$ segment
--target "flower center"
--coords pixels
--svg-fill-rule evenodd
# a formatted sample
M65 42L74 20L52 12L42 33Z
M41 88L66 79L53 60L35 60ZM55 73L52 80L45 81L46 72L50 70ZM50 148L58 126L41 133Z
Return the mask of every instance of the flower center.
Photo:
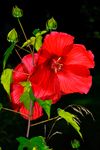
M57 58L53 58L51 62L51 69L53 69L55 73L56 73L62 70L63 64L61 62L61 57Z

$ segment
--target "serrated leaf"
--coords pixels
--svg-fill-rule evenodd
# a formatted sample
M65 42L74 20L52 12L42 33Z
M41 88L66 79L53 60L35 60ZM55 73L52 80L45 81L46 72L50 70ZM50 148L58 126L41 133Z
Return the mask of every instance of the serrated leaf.
M24 91L20 98L20 101L23 102L23 103L25 107L25 108L29 110L30 108L30 101L32 100L34 102L36 98L34 97L33 92L31 87L31 83L27 81L25 82L21 82L20 84L24 87Z
M24 148L28 148L29 150L30 143L29 139L27 139L24 137L18 137L20 138L16 138L19 143L18 150L23 150ZM30 150L31 150L31 149L30 148Z
M48 117L49 119L50 117L50 112L51 108L52 100L48 100L42 101L44 100L37 99L37 100L40 105L45 111Z
M80 131L80 127L78 122L77 121L77 116L75 116L75 115L68 112L66 112L62 109L59 108L58 111L58 115L66 120L68 124L69 123L72 127L73 125L73 127L78 133L82 139L83 139L82 135Z
M47 146L45 141L44 138L45 137L39 136L38 137L34 137L31 139L30 140L30 144L31 142L33 149L35 146L36 150L50 150L48 146Z
M3 65L3 70L5 68L7 61L10 55L11 53L12 55L12 52L15 46L15 43L12 43L9 48L8 48L4 54Z
M39 136L35 137L34 137L30 139L30 140L23 137L21 137L17 138L17 140L20 144L18 148L18 150L24 150L22 149L27 148L27 150L50 150L48 146L47 146L45 141L44 138L45 137Z
M0 111L1 111L3 107L2 103L0 103Z
M1 77L1 82L8 95L10 96L10 86L12 79L12 69L6 69L4 70L3 71Z
M39 49L42 45L42 38L44 38L40 35L36 37L35 41L35 45L34 46L37 52Z

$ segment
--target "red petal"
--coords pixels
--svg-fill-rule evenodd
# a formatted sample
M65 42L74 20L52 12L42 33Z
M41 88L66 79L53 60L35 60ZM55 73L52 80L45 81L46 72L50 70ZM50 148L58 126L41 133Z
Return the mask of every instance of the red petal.
M65 55L65 49L67 54L67 47L69 51L69 47L72 46L74 37L68 34L61 32L51 32L50 34L46 35L46 36L43 43L42 49L47 51L51 54L53 54L59 56Z
M31 54L27 54L29 55L24 56L22 60L22 62L28 73L31 74L33 71L36 64L38 60L38 54L34 54L34 56ZM33 62L33 60L34 60L34 61Z
M38 54L34 54L34 65L33 62L33 58L32 54L27 54L29 55L24 56L22 60L22 63L21 63L14 69L13 74L13 81L15 82L19 82L26 81L29 75L31 75L32 72L33 74L35 67L35 66L37 62L38 58Z
M42 107L36 102L35 101L33 109L33 113L31 117L30 116L30 120L34 120L42 116L43 115L42 111ZM29 114L30 114L29 110L27 110L24 106L23 104L22 107L20 109L20 113L23 113L21 114L24 119L29 119ZM24 114L25 114L25 115L24 116Z
M21 63L14 69L13 74L13 81L15 82L19 82L26 81L28 76L28 73L26 73L25 68L24 68L22 63Z
M68 70L68 67L65 67L63 71L64 72L59 72L58 76L60 84L61 91L65 93L66 94L78 92L79 93L84 93L86 94L89 90L92 84L92 78L89 74L88 70L82 66L82 69L80 66L78 69L78 64L76 67L76 71L73 67ZM79 71L77 70L80 69ZM83 77L82 75L83 73Z
M20 97L24 91L24 87L22 85L14 83L12 83L11 86L11 92L10 96L11 94L11 99L12 103L20 105L21 104L20 101Z
M38 67L35 72L30 79L34 93L35 97L43 99L53 99L53 102L55 102L59 99L60 95L60 91L58 78L57 78L56 74L53 74L55 73L51 71L46 64L45 64L38 66Z
M78 44L74 44L72 49L68 54L66 58L66 60L64 60L64 62L66 65L73 64L77 64L85 66L89 68L93 68L94 66L94 56L91 51L87 51L85 47L82 45Z

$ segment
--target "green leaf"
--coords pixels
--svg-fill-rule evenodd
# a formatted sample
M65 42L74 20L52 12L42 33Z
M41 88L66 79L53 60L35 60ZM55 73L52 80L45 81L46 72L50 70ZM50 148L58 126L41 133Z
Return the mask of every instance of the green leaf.
M32 31L34 32L32 32L35 37L37 33L40 33L40 29L39 28L34 30Z
M1 111L3 107L2 103L0 103L0 111Z
M35 42L35 46L34 46L36 50L37 52L42 45L42 38L44 38L40 35L36 37Z
M44 139L44 137L40 136L36 137L32 137L34 138L30 139L30 143L33 145L31 146L37 150L50 150L48 146L47 147L46 143Z
M4 70L3 71L1 77L1 82L4 88L10 97L10 86L12 79L12 69L6 69Z
M31 83L27 81L25 82L21 82L20 84L24 87L24 91L20 98L20 101L24 103L22 104L24 104L25 108L29 110L30 108L30 102L32 99L33 103L36 99L33 94L32 88L31 87Z
M71 145L73 149L78 149L80 146L80 141L76 139L75 139L71 141Z
M23 103L25 107L25 108L29 110L30 108L30 100L31 102L29 91L30 93L31 86L30 82L26 81L28 82L21 82L21 84L24 88L24 91L20 98L20 101L23 102Z
M35 101L39 101L38 102L42 107L45 111L48 116L49 119L50 117L50 112L51 108L52 100L47 100L43 101L43 100L38 99Z
M16 7L13 7L12 12L13 17L18 18L22 17L23 15L23 13L22 9L18 8L18 6L14 6Z
M30 139L30 140L23 137L21 137L17 138L17 140L20 144L18 148L18 150L24 150L22 149L27 148L27 150L50 150L48 146L47 146L45 141L44 138L45 137L39 136L35 137L34 137Z
M27 40L27 41L23 43L22 47L29 46L30 45L34 46L35 42L35 37L31 37L31 38Z
M15 42L19 41L18 40L18 35L15 29L16 28L13 29L9 32L7 36L7 40L12 43Z
M28 150L29 150L30 146L30 142L29 139L28 139L24 137L18 137L20 138L16 138L19 143L18 150L23 150L24 148L28 148ZM30 148L30 150L31 150L31 149Z
M68 112L66 112L63 110L59 108L58 111L58 115L62 118L64 118L67 122L68 123L72 126L73 126L73 127L78 133L82 139L83 139L82 135L80 131L80 129L79 122L78 124L76 120L78 119L76 115L75 117L75 115Z
M7 61L10 55L11 53L12 55L12 52L15 46L15 43L12 43L9 48L8 48L4 54L3 65L3 70L5 68L6 64Z

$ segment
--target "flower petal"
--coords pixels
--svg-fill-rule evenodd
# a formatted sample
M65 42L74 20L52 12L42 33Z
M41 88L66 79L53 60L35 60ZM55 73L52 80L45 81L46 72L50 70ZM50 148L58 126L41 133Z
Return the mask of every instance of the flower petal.
M36 102L34 104L32 116L31 115L30 120L34 120L39 118L43 115L42 111L42 107ZM29 119L29 117L30 111L25 108L23 104L20 109L20 112L23 118L25 119ZM24 116L24 114L25 114L25 115Z
M64 61L64 62L66 65L73 64L78 64L83 65L89 68L93 68L95 64L94 63L94 56L91 51L87 51L85 47L83 45L79 44L74 44L72 49L68 54Z
M51 55L52 54L59 56L65 55L65 50L67 54L67 50L69 50L69 47L73 45L73 43L74 37L68 34L61 32L51 32L50 34L46 35L45 39L44 40L43 45L41 49L48 51Z
M32 88L34 92L35 97L40 98L45 100L48 99L46 100L50 99L53 99L53 103L54 103L58 100L60 96L60 92L59 83L58 79L55 73L50 70L47 65L48 64L42 64L44 65L39 65L34 73L31 77L30 79L32 86Z
M24 56L21 63L14 69L13 74L13 81L16 82L21 82L27 80L28 76L32 74L30 73L33 73L35 68L35 66L37 62L38 58L38 54L34 54L34 64L33 62L33 58L32 54L27 54L29 55Z
M10 93L12 103L19 104L21 104L19 98L20 100L20 97L24 91L24 87L21 85L17 83L12 83L11 86L11 95Z
M71 68L70 66L69 68L67 67L64 68L63 72L59 72L58 76L60 84L61 91L66 94L73 93L77 92L83 94L81 93L86 93L84 94L88 93L89 90L92 84L92 78L89 74L89 72L87 68L85 67L76 65L76 67L75 68L73 67ZM80 69L79 71L77 70ZM76 68L76 71L75 69Z

